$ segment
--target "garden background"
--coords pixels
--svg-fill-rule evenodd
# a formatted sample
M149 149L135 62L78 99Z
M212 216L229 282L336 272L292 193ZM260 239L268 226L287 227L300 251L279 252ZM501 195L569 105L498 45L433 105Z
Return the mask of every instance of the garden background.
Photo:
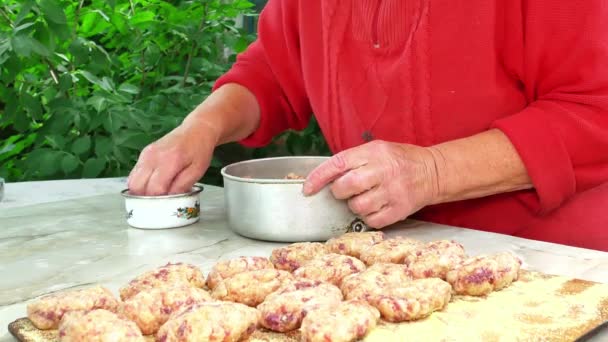
M0 176L10 182L36 180L126 176L135 163L142 148L173 129L198 104L207 96L214 81L234 63L236 54L244 50L255 37L257 15L267 1L231 0L2 0L0 4ZM226 164L246 159L286 155L325 155L330 154L314 120L303 132L287 132L263 149L246 149L236 144L227 144L216 149L212 164L202 181L208 184L221 185L220 168Z

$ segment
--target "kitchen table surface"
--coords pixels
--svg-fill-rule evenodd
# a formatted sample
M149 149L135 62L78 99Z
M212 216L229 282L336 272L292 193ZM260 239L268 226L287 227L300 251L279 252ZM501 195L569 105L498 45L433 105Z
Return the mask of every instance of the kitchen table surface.
M143 230L131 228L126 223L123 197L118 193L125 188L125 179L120 178L11 183L6 184L5 198L0 202L0 341L13 341L6 328L10 322L26 315L25 309L28 302L44 294L95 283L103 284L116 293L118 288L143 271L171 262L187 262L199 265L205 274L219 260L245 255L269 256L271 250L284 244L251 240L237 235L230 231L225 216L222 188L207 186L201 195L201 221L191 226L164 230ZM405 235L427 241L442 239L454 239L462 244L470 254L510 251L522 258L524 269L594 281L608 283L608 253L447 226L415 221L407 221L385 230L389 236ZM608 340L608 333L604 333L593 340Z

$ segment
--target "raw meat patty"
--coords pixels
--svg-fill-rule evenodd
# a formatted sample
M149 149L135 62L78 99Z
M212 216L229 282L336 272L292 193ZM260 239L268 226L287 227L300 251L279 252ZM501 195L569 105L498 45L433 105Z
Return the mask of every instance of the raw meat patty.
M115 312L118 308L119 303L112 293L107 288L100 286L97 286L89 288L59 292L45 296L28 305L27 308L27 316L38 329L44 330L57 328L63 316L66 312L80 310L106 309L110 311Z
M144 342L145 340L137 326L134 322L122 318L112 312L102 309L99 309L88 312L80 311L73 311L66 314L62 320L59 327L59 342L111 342L115 341L134 342Z
M179 285L174 287L166 287L149 289L143 290L127 300L123 303L121 313L127 318L135 322L138 326L144 335L148 335L155 334L162 325L168 320L172 313L176 312L184 307L213 300L211 296L204 290L200 288L184 285Z
M519 271L521 264L521 260L508 252L484 256L478 256L467 259L464 263L447 274L447 280L452 286L455 293L465 295L479 296L488 294L493 291L499 290L508 286L519 278Z
M212 294L215 299L236 302L255 307L264 301L267 295L273 292L286 283L294 279L293 275L287 271L271 269L256 270L243 272L223 280L216 286Z
M334 253L330 253L317 258L310 261L303 266L294 271L294 275L298 278L305 278L330 283L337 286L340 285L344 277L354 273L358 273L366 269L365 263L353 257Z
M374 232L356 232L346 233L338 237L330 239L326 243L328 250L333 253L349 255L358 258L360 257L362 251L379 242L384 240L384 233L380 231Z
M302 242L298 243L294 243L284 247L277 248L272 251L270 259L271 261L277 269L284 270L292 272L310 260L328 253L325 245L317 242Z
M260 324L270 330L281 332L286 332L300 328L302 320L308 312L324 307L330 307L338 305L343 299L340 289L333 285L316 281L304 279L294 281L283 286L273 293L267 296L264 302L257 307L261 313L261 317Z
M361 260L370 265L381 262L386 263L393 263L409 265L415 258L417 253L424 245L421 241L399 237L398 238L388 239L382 241L368 248L361 253Z
M216 263L208 275L207 280L207 286L213 290L222 280L242 272L263 269L273 269L274 267L268 258L264 257L252 256L247 257L245 256L240 257L228 260L223 260Z
M305 177L295 173L288 173L284 178L284 179L289 180L303 180L307 178Z
M204 287L204 278L202 272L196 266L182 263L169 263L164 266L145 272L129 282L130 283L119 290L120 296L123 301L135 295L142 290L179 284L189 285L195 287Z
M341 303L336 307L323 308L312 311L306 315L301 324L301 340L305 342L352 342L363 338L371 330L375 327L381 315L378 310L364 301L347 301Z
M438 278L421 279L413 280L398 287L390 287L378 294L371 294L368 298L368 302L379 310L384 319L391 322L398 322L414 320L426 317L435 311L443 309L447 305L451 298L451 286L446 282Z
M229 302L208 302L206 303L196 304L179 313L173 315L159 330L157 334L157 341L161 342L186 341L215 341L234 342L244 340L256 330L260 316L260 313L255 309L242 304Z
M408 266L414 278L437 278L446 279L447 272L463 262L467 257L463 246L455 241L441 240L427 243L426 246L418 252L416 259Z
M410 272L407 265L400 264L380 263L376 263L368 268L364 271L359 273L350 275L344 278L341 285L341 289L346 299L366 299L373 294L381 294L386 288L391 287L400 286L408 282L412 279Z

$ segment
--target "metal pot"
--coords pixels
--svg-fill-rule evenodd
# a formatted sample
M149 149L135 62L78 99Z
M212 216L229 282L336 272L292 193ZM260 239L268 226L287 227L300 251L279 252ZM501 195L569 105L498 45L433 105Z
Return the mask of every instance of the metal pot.
M303 179L284 179L288 174L293 173L304 177L328 157L280 157L244 161L226 166L221 171L224 181L225 202L227 210L229 227L236 233L247 237L262 240L284 242L325 241L330 238L352 231L363 231L368 229L349 209L345 201L335 199L327 187L313 196L303 196L302 191Z

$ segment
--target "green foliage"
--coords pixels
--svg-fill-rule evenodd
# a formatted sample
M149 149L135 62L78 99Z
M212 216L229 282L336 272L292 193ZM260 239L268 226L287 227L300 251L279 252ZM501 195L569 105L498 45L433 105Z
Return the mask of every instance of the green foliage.
M238 15L254 16L253 3L247 0L162 1L154 0L4 0L0 6L0 175L12 181L62 178L124 176L130 171L143 147L170 131L197 105L207 96L214 81L229 68L237 53L242 50L256 37L236 27ZM240 159L280 154L329 153L314 122L303 132L286 134L270 147L242 153ZM216 157L207 176L209 183L218 183L218 170L227 160Z

